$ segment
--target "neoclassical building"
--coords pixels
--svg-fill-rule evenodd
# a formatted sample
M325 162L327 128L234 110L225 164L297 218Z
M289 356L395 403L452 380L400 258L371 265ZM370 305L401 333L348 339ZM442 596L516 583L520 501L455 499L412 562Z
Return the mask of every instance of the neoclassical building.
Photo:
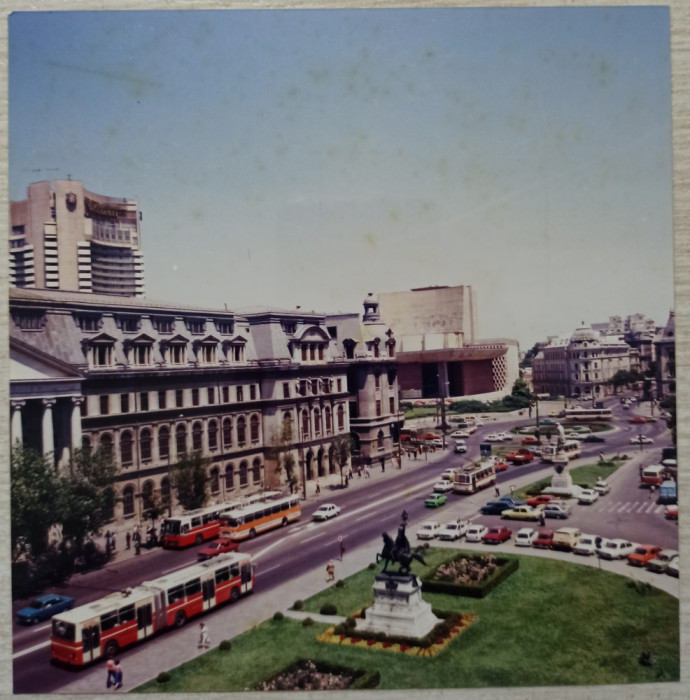
M284 488L286 475L272 462L276 442L290 435L283 449L292 452L297 462L299 487L309 489L317 477L338 471L331 443L336 436L354 433L357 456L374 450L378 458L396 453L397 387L393 356L380 354L395 345L391 334L367 333L353 336L357 355L350 358L341 341L331 334L341 321L312 312L261 309L241 314L226 310L189 308L143 299L60 291L15 288L10 290L11 438L52 457L58 469L68 465L74 449L85 445L110 451L118 467L116 521L139 517L156 501L175 507L171 486L171 469L183 452L198 451L210 459L209 478L211 496L219 503L264 488ZM359 419L382 401L381 377L385 375L386 411L367 420ZM385 427L383 443L378 432Z

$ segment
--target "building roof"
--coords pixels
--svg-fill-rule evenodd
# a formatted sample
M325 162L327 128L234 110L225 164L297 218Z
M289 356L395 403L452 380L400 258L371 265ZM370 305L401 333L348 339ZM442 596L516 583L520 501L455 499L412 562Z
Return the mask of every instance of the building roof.
M399 363L442 362L469 361L475 361L491 359L504 356L507 352L507 346L479 347L468 346L463 348L455 348L434 350L401 352L397 353L396 357Z

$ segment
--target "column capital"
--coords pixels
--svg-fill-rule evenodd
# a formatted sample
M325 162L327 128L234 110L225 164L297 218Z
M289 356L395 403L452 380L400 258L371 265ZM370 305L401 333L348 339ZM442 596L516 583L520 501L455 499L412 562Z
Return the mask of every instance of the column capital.
M72 403L76 406L78 406L84 403L85 399L85 397L80 395L81 396L72 396L71 399Z
M11 407L13 411L20 410L26 405L26 400L25 400L13 399L15 400L11 400Z
M45 408L51 408L55 405L56 401L56 399L42 399L42 403Z

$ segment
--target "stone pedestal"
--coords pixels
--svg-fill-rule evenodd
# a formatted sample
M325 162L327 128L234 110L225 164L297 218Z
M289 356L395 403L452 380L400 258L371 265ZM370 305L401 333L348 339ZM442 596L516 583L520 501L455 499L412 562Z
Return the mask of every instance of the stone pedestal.
M433 615L430 604L421 599L421 583L415 575L381 574L376 577L374 585L374 605L366 610L366 619L357 620L357 629L372 632L383 632L389 635L397 635L415 638L420 638L427 634L440 620Z
M558 496L571 497L580 490L579 486L573 485L572 478L566 467L562 472L553 476L551 482L551 486L547 488L543 489L542 493Z

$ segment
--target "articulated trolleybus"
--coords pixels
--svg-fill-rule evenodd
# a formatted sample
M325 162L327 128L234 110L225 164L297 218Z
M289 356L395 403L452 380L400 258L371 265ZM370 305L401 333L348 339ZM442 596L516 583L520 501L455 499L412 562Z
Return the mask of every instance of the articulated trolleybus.
M477 462L465 465L455 470L455 476L453 485L453 489L455 493L471 494L496 483L495 468L495 463L492 459L484 462Z
M242 540L255 537L259 533L278 527L285 526L290 522L298 520L302 514L298 495L290 495L260 502L252 503L248 505L228 511L221 516L220 536L234 540Z
M181 627L191 617L211 609L225 602L235 602L240 596L254 589L254 576L252 558L249 554L228 553L123 591L110 594L100 599L52 617L51 655L53 660L74 666L83 666L101 658L112 658L122 649L136 642L144 640L170 627Z

